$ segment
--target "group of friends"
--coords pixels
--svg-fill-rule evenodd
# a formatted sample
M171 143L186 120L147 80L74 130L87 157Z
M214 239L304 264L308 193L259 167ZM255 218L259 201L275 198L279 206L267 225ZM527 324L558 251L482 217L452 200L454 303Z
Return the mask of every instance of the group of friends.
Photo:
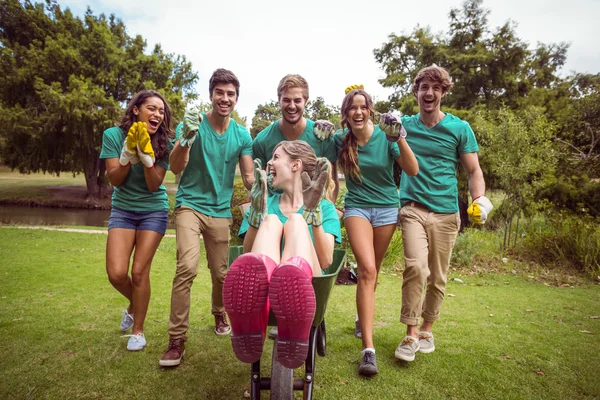
M373 335L376 289L379 270L396 227L401 226L405 259L400 320L408 328L395 353L396 358L412 362L417 354L434 352L433 324L440 316L451 254L460 226L456 171L460 162L466 171L472 202L468 210L472 220L482 225L493 207L485 195L485 181L477 156L478 144L469 123L440 110L441 102L453 85L447 70L433 64L417 73L412 87L420 112L410 117L384 113L376 120L372 97L359 84L348 87L341 106L341 128L337 133L329 121L313 121L303 116L309 97L308 83L301 75L286 75L278 85L277 94L282 116L252 139L246 128L230 118L240 94L240 82L231 70L217 69L209 79L211 110L205 113L189 108L173 133L171 109L160 92L144 89L132 98L119 125L105 131L100 158L105 160L108 179L114 187L106 251L106 267L109 281L130 303L121 316L120 330L131 331L126 349L134 351L145 348L144 324L150 297L150 269L154 255L167 228L169 203L163 182L167 169L180 176L175 205L177 261L172 287L167 348L158 365L172 368L182 363L189 322L191 287L198 272L201 242L203 242L212 281L212 309L216 335L229 335L236 358L249 364L261 358L270 309L277 319L277 360L289 369L301 366L307 357L309 332L317 306L311 280L332 265L335 243L341 243L340 218L334 204L338 195L338 168L346 178L343 221L357 265L357 275L355 335L363 341L359 373L368 377L378 373ZM239 230L245 252L228 266L229 232L232 221L230 206L237 165L249 194L250 204ZM394 179L394 163L402 169L399 188Z

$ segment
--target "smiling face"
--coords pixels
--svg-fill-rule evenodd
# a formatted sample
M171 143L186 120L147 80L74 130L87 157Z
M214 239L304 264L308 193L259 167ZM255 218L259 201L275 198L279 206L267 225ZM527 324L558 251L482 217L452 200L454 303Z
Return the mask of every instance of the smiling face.
M285 121L293 125L297 123L302 119L304 110L306 105L306 100L304 96L304 89L297 87L285 89L278 100L281 108L282 116Z
M294 173L298 172L301 166L301 160L292 160L290 156L285 151L281 145L274 150L271 160L270 159L267 164L268 173L272 176L272 185L277 188L281 188L285 183L292 180Z
M210 99L212 103L213 110L218 113L219 116L224 117L228 117L233 112L234 108L237 103L237 94L236 89L234 85L230 83L220 83L216 84L211 94Z
M138 121L146 123L147 129L149 134L152 135L157 132L158 129L163 122L165 117L165 106L163 100L156 96L145 98L145 101L138 107L134 105L133 113Z
M357 131L363 129L367 124L369 119L370 111L365 97L360 94L356 94L353 98L352 103L348 111L348 122L350 126L353 131Z
M436 81L429 79L424 79L419 84L417 95L417 99L419 107L421 113L435 113L440 112L441 100L445 95L446 93L441 82Z

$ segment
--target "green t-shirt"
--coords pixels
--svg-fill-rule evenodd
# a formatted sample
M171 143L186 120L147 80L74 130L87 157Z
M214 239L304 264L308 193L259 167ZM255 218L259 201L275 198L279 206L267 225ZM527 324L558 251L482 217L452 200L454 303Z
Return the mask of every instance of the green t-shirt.
M252 142L252 151L253 159L257 158L261 160L263 167L266 167L267 162L272 158L273 151L276 145L283 141L288 141L281 131L279 125L280 120L277 120L259 133ZM336 153L333 138L323 141L317 138L314 134L314 121L306 118L306 126L303 132L297 140L301 140L307 142L313 149L317 157L326 157L333 165L336 160ZM269 195L274 194L269 187Z
M389 208L398 207L399 198L398 190L393 178L393 167L396 159L401 156L397 143L387 141L385 133L376 125L372 135L365 145L358 147L358 164L362 177L362 183L346 176L346 182L347 192L345 198L345 207L372 208ZM338 155L341 150L342 142L348 132L334 134L334 138Z
M324 232L329 233L333 235L336 243L341 244L341 230L340 223L337 212L334 205L329 201L325 199L321 201L321 206L323 217L323 221L322 225ZM277 215L282 224L286 223L288 219L280 210L279 203L281 196L279 193L268 197L268 214L273 214ZM248 220L247 220L249 211L247 211L241 224L238 234L239 237L243 238L249 227ZM311 238L314 241L312 229L312 225L308 226ZM301 215L304 207L302 207L296 212Z
M188 164L182 172L176 196L175 208L184 205L206 215L219 218L231 218L230 205L233 189L234 178L237 164L242 155L252 155L251 140L250 135L246 129L231 119L227 129L223 134L219 134L212 128L205 113L195 140L190 150ZM177 126L175 141L180 137L182 122Z
M112 198L112 206L127 211L137 211L141 212L167 210L169 209L168 199L165 187L161 184L159 188L156 192L150 192L146 183L143 164L140 162L132 166L127 176L119 187L114 187ZM100 159L120 158L126 136L119 127L113 127L104 131ZM168 170L169 166L168 155L163 159L156 161L156 164ZM167 140L167 148L169 152L172 150L172 143Z
M402 207L411 200L425 205L433 212L450 214L458 212L458 193L456 173L460 155L479 151L475 135L468 122L462 120L447 112L445 117L435 126L431 128L426 127L420 120L420 114L408 117L402 117L402 122L408 134L406 140L414 153L419 165L419 173L415 176L409 176L403 172L401 177L400 190L400 200Z

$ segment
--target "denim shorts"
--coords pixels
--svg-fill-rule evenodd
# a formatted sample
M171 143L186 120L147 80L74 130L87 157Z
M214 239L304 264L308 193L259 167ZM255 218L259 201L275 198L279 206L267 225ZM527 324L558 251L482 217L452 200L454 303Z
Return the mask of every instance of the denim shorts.
M344 219L351 217L360 217L369 221L373 227L377 227L385 225L397 224L398 218L398 207L386 208L368 208L346 207L344 211Z
M163 236L166 232L168 220L168 210L152 211L129 211L123 210L113 207L109 218L108 229L117 228L136 230L147 230L157 232Z

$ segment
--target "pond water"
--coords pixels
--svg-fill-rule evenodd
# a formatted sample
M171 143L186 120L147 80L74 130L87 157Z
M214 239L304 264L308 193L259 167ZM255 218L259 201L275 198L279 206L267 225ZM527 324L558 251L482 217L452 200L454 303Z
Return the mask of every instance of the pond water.
M80 226L107 227L110 214L110 210L80 209L33 207L4 205L0 207L0 223L5 224L34 225L57 225Z

